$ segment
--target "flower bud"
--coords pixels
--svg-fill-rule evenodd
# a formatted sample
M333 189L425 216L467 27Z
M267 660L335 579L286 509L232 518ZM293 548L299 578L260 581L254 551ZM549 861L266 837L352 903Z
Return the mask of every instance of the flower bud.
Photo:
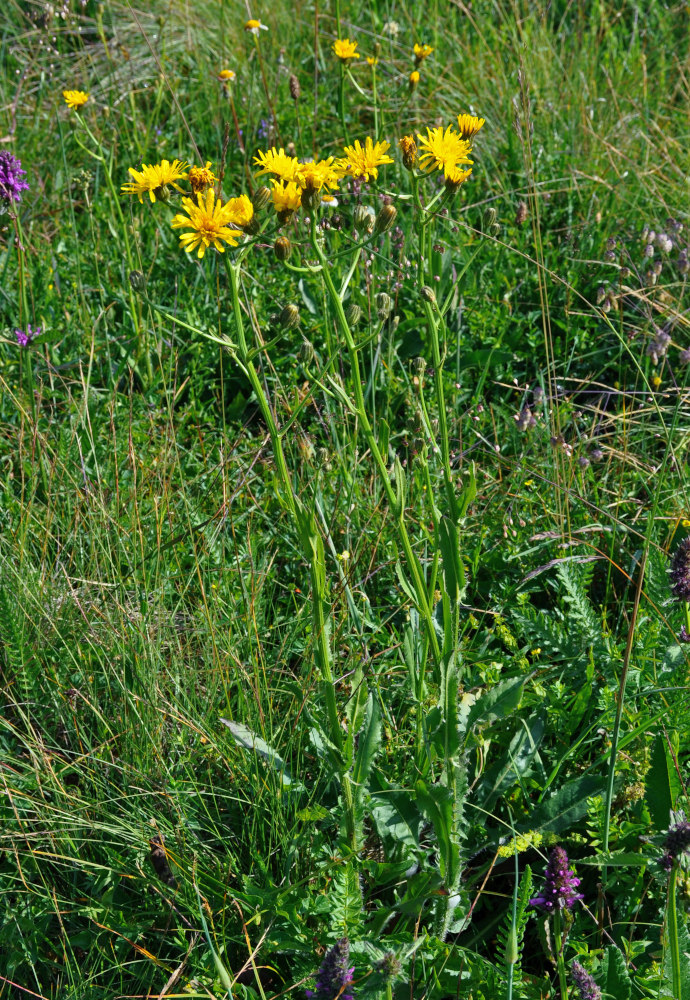
M424 300L433 305L437 304L436 303L436 295L433 289L429 286L424 285L421 291L421 295Z
M319 205L321 201L321 192L311 187L307 187L302 190L301 201L302 206L306 209L311 209Z
M376 295L375 301L378 317L381 322L387 319L391 312L394 304L392 298L385 292L381 292Z
M347 322L350 327L353 327L357 325L361 319L362 311L359 305L352 303L347 306L345 310L345 315Z
M298 307L294 304L287 304L282 310L278 318L278 325L284 330L288 330L295 327L299 323L300 315Z
M259 232L261 228L261 224L257 215L253 215L250 221L248 222L242 227L243 231L249 235L255 235Z
M397 209L392 204L387 204L382 206L376 218L374 228L374 234L379 235L383 234L389 230L394 223L397 216Z
M283 235L278 237L275 241L274 246L274 253L276 258L281 261L285 261L289 259L292 249L292 245L290 239L286 236Z
M408 135L399 140L398 144L401 150L403 165L408 170L413 170L417 161L417 146L413 135Z
M299 353L299 358L304 364L308 364L313 360L315 352L314 345L304 337L300 346Z
M414 358L412 362L412 370L417 376L421 376L425 374L427 365L426 358L419 356Z
M489 228L494 225L497 221L497 209L493 206L489 206L486 210L484 216L485 226Z
M144 274L139 270L134 270L129 273L129 281L132 288L135 292L141 292L145 290L146 286L146 279Z
M272 201L272 195L270 189L266 186L262 186L257 189L252 198L252 204L255 212L260 212Z
M358 205L354 213L354 226L357 232L361 234L368 234L372 232L374 225L374 215L372 210L368 206Z

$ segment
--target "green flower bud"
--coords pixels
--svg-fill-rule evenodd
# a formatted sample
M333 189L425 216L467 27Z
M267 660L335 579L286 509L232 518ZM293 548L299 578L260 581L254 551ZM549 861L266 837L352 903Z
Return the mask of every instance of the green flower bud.
M274 253L277 259L281 261L285 261L289 259L292 249L292 245L290 239L286 236L283 235L278 237L275 241L274 246Z
M362 311L359 305L352 303L346 307L345 314L349 327L353 327L357 325L361 319Z
M397 215L397 210L392 204L388 204L381 207L375 221L374 230L375 235L380 235L388 231L394 223Z
M266 186L262 186L257 189L252 198L252 204L255 212L260 212L271 202L272 198L270 189Z
M429 286L424 286L421 290L421 295L424 300L433 305L437 304L436 303L436 295L434 290Z
M129 281L132 288L135 292L141 292L145 290L146 286L146 279L144 274L139 270L134 270L129 273Z
M371 233L374 227L374 215L372 209L366 206L360 205L355 209L354 218L354 226L357 232L361 234L367 234Z
M385 292L381 292L376 295L375 301L378 317L381 322L387 319L391 312L394 304L392 298Z
M300 320L300 315L298 307L294 304L287 304L282 310L278 318L278 325L284 330L289 330L297 326Z

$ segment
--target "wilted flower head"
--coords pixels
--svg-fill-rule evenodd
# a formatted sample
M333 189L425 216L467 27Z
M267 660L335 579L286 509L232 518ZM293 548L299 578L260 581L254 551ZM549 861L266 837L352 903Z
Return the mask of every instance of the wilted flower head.
M193 166L189 169L188 178L194 194L207 190L205 189L215 183L217 179L211 169L211 161L206 161L205 166L201 167Z
M583 967L579 962L574 961L571 966L571 977L572 981L579 993L581 1000L600 1000L601 996L601 991L593 978Z
M21 200L21 191L29 189L29 185L22 179L27 173L22 169L20 160L8 151L2 150L0 154L0 201L8 203Z
M551 849L548 863L545 870L545 882L544 887L540 893L529 901L530 905L534 906L548 913L572 907L576 901L583 899L583 895L573 891L579 886L580 881L569 867L569 862L567 854L563 848L557 846Z
M315 991L306 990L307 997L317 1000L353 1000L353 995L347 988L353 978L354 967L348 967L349 957L349 940L345 937L338 941L326 954L318 972Z
M27 347L41 332L41 328L39 325L34 331L29 323L25 332L20 329L15 329L15 334L19 347Z
M671 589L674 597L680 601L690 601L690 537L686 537L679 545L672 559L670 572L671 580Z

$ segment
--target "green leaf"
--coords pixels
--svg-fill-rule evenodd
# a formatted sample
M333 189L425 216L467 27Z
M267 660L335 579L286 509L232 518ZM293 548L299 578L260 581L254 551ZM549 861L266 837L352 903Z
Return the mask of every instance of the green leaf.
M668 828L670 811L674 809L676 800L681 788L680 781L665 739L662 734L657 734L654 743L651 760L651 766L645 778L645 801L649 809L651 819L655 828L660 831Z
M367 700L364 724L359 736L353 772L353 780L357 786L363 787L369 775L372 764L378 750L381 738L381 730L380 709L371 692Z
M601 978L602 992L615 1000L630 1000L632 985L625 962L624 956L616 946L609 946L606 950L601 968Z
M603 793L606 783L605 778L586 775L567 783L548 799L536 808L529 819L529 828L545 832L559 833L570 828L587 813L587 799Z
M445 885L450 889L454 887L459 870L459 847L453 834L454 798L449 788L444 785L432 784L419 780L415 785L417 800L422 811L433 827L440 848L439 866Z
M499 682L495 687L483 692L469 711L467 723L468 729L473 725L478 723L487 724L503 718L519 709L521 702L525 683L528 678L524 676L516 679L509 679Z
M282 757L263 739L257 735L244 724L221 718L222 723L227 726L237 743L246 749L251 750L261 757L279 773L282 783L287 786L291 786L296 790L303 790L304 786L300 783L295 783L292 778Z

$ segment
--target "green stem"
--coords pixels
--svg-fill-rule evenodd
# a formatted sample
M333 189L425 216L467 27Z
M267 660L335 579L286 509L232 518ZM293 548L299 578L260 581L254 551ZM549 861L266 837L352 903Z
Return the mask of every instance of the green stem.
M423 300L427 323L431 338L432 358L439 424L439 441L443 468L444 482L449 513L455 525L457 521L457 507L450 463L450 453L448 429L443 380L443 367L445 360L445 335L444 339L444 349L442 355L439 334L439 327L442 323L445 334L445 324L437 309L437 305L424 298Z
M397 530L405 555L408 568L411 575L418 605L428 631L435 659L439 661L440 653L431 607L426 589L404 520L404 510L398 510L398 500L390 479L387 463L382 455L372 428L365 406L357 348L346 318L342 301L333 282L326 257L317 239L316 228L316 213L313 212L311 224L311 242L316 255L323 267L322 276L342 334L345 339L351 368L351 375L355 399L355 409L366 440L379 471L383 487L392 510L396 511Z
M674 1000L683 1000L681 993L681 969L678 930L677 902L676 898L678 866L678 861L674 859L669 879L667 909L667 923L668 945L671 957L672 981L672 991Z
M567 985L564 958L564 944L562 930L562 919L560 910L556 909L554 913L553 931L559 982L561 1000L567 1000Z
M374 116L374 137L375 141L378 141L380 133L379 132L379 120L378 101L377 90L376 67L374 64L372 67L372 93Z

